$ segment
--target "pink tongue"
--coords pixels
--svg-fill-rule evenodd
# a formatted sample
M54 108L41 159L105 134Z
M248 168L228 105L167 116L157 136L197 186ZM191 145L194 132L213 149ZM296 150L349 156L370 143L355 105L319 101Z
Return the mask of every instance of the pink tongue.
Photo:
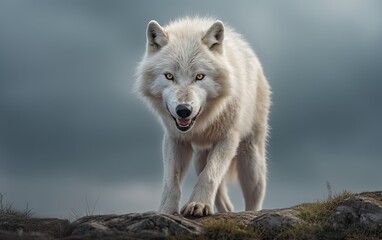
M179 123L184 126L189 124L190 120L188 119L179 119Z

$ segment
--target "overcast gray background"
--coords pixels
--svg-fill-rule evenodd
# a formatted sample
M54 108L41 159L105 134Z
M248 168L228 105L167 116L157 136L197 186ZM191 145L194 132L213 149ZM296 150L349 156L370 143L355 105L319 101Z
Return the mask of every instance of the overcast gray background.
M273 103L270 119L272 127L268 150L269 178L264 208L278 208L324 198L327 194L325 185L328 180L335 191L357 191L381 190L382 176L382 2L377 0L271 1L19 1L0 1L0 191L19 208L23 208L26 200L37 215L67 217L72 209L83 211L86 197L91 205L98 200L95 213L120 213L156 210L158 206L162 174L161 151L162 128L152 113L131 91L134 80L134 70L144 51L145 45L145 29L149 20L154 19L163 24L184 15L213 15L231 25L244 35L258 54L273 90ZM244 208L238 185L232 183L230 192L237 211ZM183 202L187 199L196 177L192 167L183 187Z

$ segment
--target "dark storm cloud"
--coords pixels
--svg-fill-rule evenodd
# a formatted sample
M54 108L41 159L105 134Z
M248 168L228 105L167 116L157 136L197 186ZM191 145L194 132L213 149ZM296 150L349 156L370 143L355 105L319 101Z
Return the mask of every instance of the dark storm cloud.
M0 7L0 192L5 191L17 201L30 200L37 210L49 214L57 214L58 196L68 194L77 198L82 189L111 195L103 201L102 208L106 211L111 204L117 206L114 211L134 211L156 209L155 201L138 205L135 196L146 199L148 193L159 191L161 174L161 149L162 129L156 118L133 94L134 70L145 49L145 30L148 20L155 19L163 25L179 16L190 15L212 15L220 18L242 33L259 55L273 90L273 104L271 114L271 136L269 148L269 185L265 207L280 207L322 196L327 179L338 190L346 189L356 191L377 189L382 179L376 170L382 168L381 154L382 113L380 109L382 82L382 23L381 2L371 1L319 1L306 3L299 1L284 3L273 1L264 2L242 1L238 4L227 1L63 1L1 1ZM44 193L34 190L44 185L51 205L38 204ZM235 188L235 203L240 206L240 192ZM191 189L192 183L188 181L185 188ZM71 208L69 202L61 208Z

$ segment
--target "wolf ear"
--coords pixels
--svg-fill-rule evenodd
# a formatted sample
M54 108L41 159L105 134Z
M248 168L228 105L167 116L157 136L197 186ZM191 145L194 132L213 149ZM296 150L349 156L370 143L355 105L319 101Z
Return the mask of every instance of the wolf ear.
M222 22L220 21L216 21L209 29L206 33L202 39L202 42L207 45L207 47L213 51L217 51L221 52L222 50L222 45L224 38L224 26Z
M148 25L147 28L147 46L148 52L152 53L156 52L166 45L168 41L168 39L167 35L165 31L155 20L151 20Z

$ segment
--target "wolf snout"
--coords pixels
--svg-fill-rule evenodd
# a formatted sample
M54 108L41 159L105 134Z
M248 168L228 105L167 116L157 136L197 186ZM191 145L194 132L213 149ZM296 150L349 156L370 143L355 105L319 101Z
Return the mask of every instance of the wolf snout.
M186 118L190 116L192 112L192 106L188 104L179 104L176 108L176 112L179 117L182 118Z

